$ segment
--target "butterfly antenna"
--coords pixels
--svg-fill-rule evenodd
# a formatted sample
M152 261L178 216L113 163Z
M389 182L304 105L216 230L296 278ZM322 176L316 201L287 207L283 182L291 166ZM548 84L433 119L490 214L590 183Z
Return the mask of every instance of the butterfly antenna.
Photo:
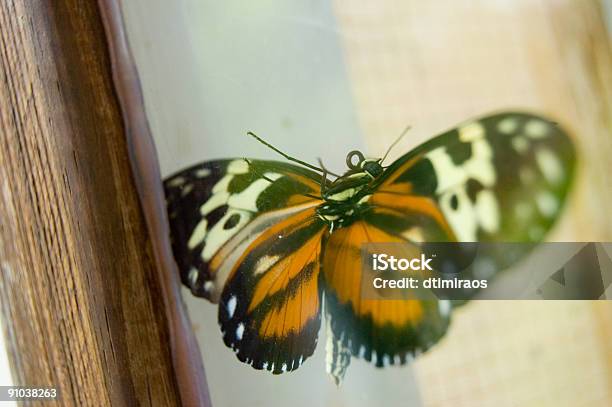
M336 177L340 177L339 175L332 172L325 167L321 159L322 158L318 158L318 161L320 166L324 171L326 175L328 175L326 174L332 175Z
M411 128L411 127L409 124L400 135L391 145L386 152L380 163L382 164L390 152L397 144L407 133Z
M324 172L324 170L308 163L295 158L283 152L270 144L252 132L248 131L247 134L253 137L260 142L274 151L281 155L285 158L289 160L302 165L308 168L318 171L322 173Z
M318 160L319 164L324 171L322 175L321 190L321 196L324 196L327 189L328 180L326 175L330 174L336 176L338 179L338 175L331 172L324 166L322 161L319 157Z

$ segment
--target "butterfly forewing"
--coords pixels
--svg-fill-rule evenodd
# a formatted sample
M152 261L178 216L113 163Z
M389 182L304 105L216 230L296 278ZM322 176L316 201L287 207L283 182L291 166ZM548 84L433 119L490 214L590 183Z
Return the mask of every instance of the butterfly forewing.
M223 280L227 273L219 273L219 269L227 269L228 252L244 246L267 226L276 222L300 208L318 202L310 196L319 192L321 176L312 171L284 163L269 161L236 159L205 162L180 172L165 180L164 184L170 221L171 237L174 255L180 271L182 282L190 288L194 294L216 301L223 286ZM261 218L268 215L267 223ZM225 249L226 254L217 255Z
M541 240L557 218L565 200L574 170L575 151L567 135L555 122L526 113L501 113L468 122L429 141L397 160L386 170L372 199L375 206L392 207L393 199L406 200L401 196L409 194L434 200L457 241L503 241L536 242ZM427 235L428 229L417 224L412 231L412 235Z

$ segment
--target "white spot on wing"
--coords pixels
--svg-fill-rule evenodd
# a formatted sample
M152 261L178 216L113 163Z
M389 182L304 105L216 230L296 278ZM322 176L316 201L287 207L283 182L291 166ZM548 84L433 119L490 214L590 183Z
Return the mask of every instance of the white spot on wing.
M243 323L240 323L237 328L236 331L236 336L237 340L241 340L242 339L245 327Z
M536 161L539 167L547 181L553 184L557 184L561 182L564 177L564 173L563 168L558 157L553 153L550 150L542 148L536 152Z
M402 233L402 237L412 242L419 243L421 243L425 241L425 239L423 233L423 229L415 226L416 227L411 227L411 228Z
M183 186L181 190L181 196L183 196L183 197L190 193L193 189L193 185L191 184L187 184Z
M211 174L211 170L207 168L199 168L201 169L197 169L194 174L197 178L204 178L210 175Z
M191 287L195 286L195 284L196 284L199 272L198 271L196 268L193 267L189 270L188 277L190 284Z
M212 292L212 291L214 288L214 283L211 281L206 281L204 285L204 290L208 293Z
M280 255L265 255L259 259L256 264L254 270L254 275L257 275L263 273L267 271L280 259Z
M480 139L472 143L472 157L463 164L463 168L465 168L465 172L472 178L479 180L484 186L492 186L495 182L496 176L492 160L493 155L491 145L484 139Z
M230 319L233 317L237 304L237 300L236 296L232 296L228 301L227 303L227 307L228 315Z
M176 187L180 186L185 182L185 178L178 176L169 181L168 184L169 185L172 187Z
M553 217L556 213L559 207L559 203L555 196L551 193L546 191L541 191L536 197L536 203L540 212L547 217Z
M522 154L526 152L529 148L529 140L525 137L521 135L516 135L518 136L513 137L511 141L511 143L513 147L518 153Z
M528 136L535 139L542 138L547 136L549 132L549 125L545 122L539 119L532 119L527 122L525 126L525 131Z
M497 130L502 133L505 134L511 134L515 132L517 130L518 126L518 121L516 118L508 117L499 122L497 126Z
M451 304L449 300L440 300L438 301L438 305L439 313L443 316L448 316L450 313L451 308Z
M229 193L225 191L221 192L214 193L200 208L200 212L203 216L207 215L214 210L226 204L229 197Z
M268 180L260 179L254 182L245 189L239 193L231 195L228 191L229 185L235 174L239 174L248 172L248 163L243 160L234 160L228 166L228 173L220 180L215 185L212 190L212 196L200 208L200 212L203 216L207 215L217 208L227 204L230 208L220 220L206 233L206 229L203 230L204 235L198 234L199 240L194 237L190 238L190 242L194 244L193 248L204 238L206 238L206 244L201 255L205 261L209 261L219 248L250 221L253 212L257 211L256 203L258 197L270 184ZM240 216L238 223L233 228L227 229L224 228L224 224L231 216L236 214ZM283 175L275 173L265 173L266 177L273 180L280 178Z
M478 225L476 212L462 184L458 186L442 195L440 199L440 206L459 241L476 241L476 234ZM457 209L453 209L450 203L454 194L458 202Z
M227 171L230 174L243 174L248 172L249 170L249 165L246 161L242 159L238 159L233 161L228 164Z
M266 188L270 186L270 182L265 179L258 179L247 187L244 191L230 196L227 202L230 207L255 212L258 210L256 203L259 196ZM275 180L281 177L283 175L276 173L267 173L265 174L268 179Z
M500 217L498 204L494 193L490 190L481 190L476 197L476 204L475 206L480 226L488 233L494 233L498 231L500 222Z
M465 184L468 179L472 178L477 180L486 187L492 186L495 182L496 176L492 161L492 149L486 139L478 139L472 143L472 156L462 164L456 166L452 161L450 155L446 152L444 147L437 148L428 153L427 157L431 162L435 170L438 181L437 193L442 193L450 188L460 184Z
M189 249L192 249L199 245L202 242L206 235L208 223L206 219L204 218L197 224L192 233L187 244Z
M470 178L478 181L485 187L492 187L496 180L496 175L492 160L492 148L485 138L481 138L472 141L472 156L460 165L455 165L444 147L437 148L427 154L427 158L432 162L438 181L437 192L441 195L440 202L442 209L455 233L460 241L475 241L478 224L484 218L479 218L476 209L469 199L465 190L465 185ZM455 195L459 203L457 210L454 210L450 204L453 195ZM485 220L487 226L493 226L491 214ZM486 201L485 205L491 203Z
M206 244L202 253L202 257L205 261L209 261L219 248L235 234L250 220L252 215L251 212L234 209L230 209L226 213L209 231L207 235ZM238 223L231 229L224 229L225 222L234 214L236 214L240 216Z
M285 363L283 363L281 367L281 371L284 372L288 371L287 370L287 364Z
M477 122L473 122L465 125L459 128L459 139L463 142L472 142L485 136L485 130L482 124Z

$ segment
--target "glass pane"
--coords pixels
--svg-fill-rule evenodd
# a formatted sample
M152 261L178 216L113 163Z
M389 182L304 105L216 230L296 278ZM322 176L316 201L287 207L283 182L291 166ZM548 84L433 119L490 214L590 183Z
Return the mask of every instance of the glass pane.
M226 158L284 159L246 133L251 130L274 146L316 166L318 158L333 172L344 173L346 152L359 149L368 157L381 157L407 126L412 128L390 153L388 163L424 142L466 120L494 112L519 109L549 116L571 131L574 143L584 155L567 207L547 239L554 241L611 241L612 223L607 214L612 193L609 182L611 145L610 126L598 112L606 110L605 99L607 72L598 72L597 61L610 61L603 11L586 3L546 0L450 1L378 1L336 0L332 2L240 2L133 0L122 4L130 40L145 93L145 102L164 177L201 161ZM500 405L509 400L521 405L566 405L611 400L607 335L590 334L601 331L601 315L609 322L609 313L597 304L584 302L474 302L456 311L450 330L435 347L407 366L378 368L353 356L342 386L337 387L325 372L326 330L323 322L315 354L295 372L279 375L255 370L238 360L224 344L217 320L217 306L183 291L205 364L214 405L434 405ZM583 332L580 341L567 332Z

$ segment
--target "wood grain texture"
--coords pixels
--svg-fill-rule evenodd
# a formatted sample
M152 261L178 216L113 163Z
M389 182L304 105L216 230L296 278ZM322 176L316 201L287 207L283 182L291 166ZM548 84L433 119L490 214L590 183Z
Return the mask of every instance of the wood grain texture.
M161 288L161 299L168 324L171 358L179 395L183 405L209 407L211 402L202 359L186 310L181 299L179 275L172 253L165 196L161 181L160 166L147 115L140 80L126 32L123 16L117 0L98 0L109 47L114 85L122 112L127 148L134 178L149 235L152 239L152 251Z
M61 394L60 405L179 405L179 398L171 362L168 333L159 283L152 257L152 247L145 228L130 171L121 117L111 80L109 59L99 13L95 1L44 1L8 0L0 3L0 223L0 298L14 379L17 384L57 386Z

